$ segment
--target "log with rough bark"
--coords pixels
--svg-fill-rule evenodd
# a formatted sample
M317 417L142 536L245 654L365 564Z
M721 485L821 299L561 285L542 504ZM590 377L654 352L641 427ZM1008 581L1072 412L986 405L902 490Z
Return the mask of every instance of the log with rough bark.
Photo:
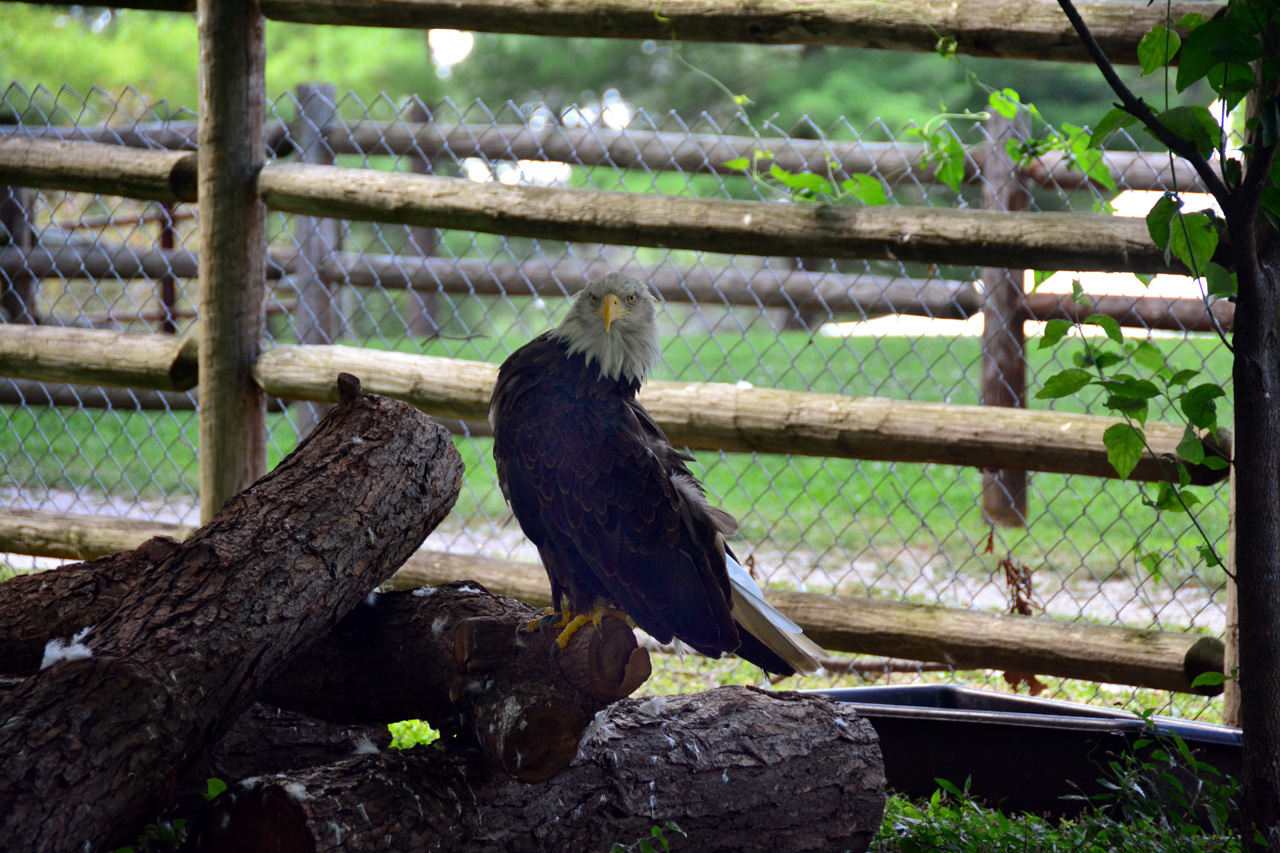
M196 848L204 853L274 851L448 850L453 851L588 851L649 837L652 827L674 822L689 838L676 840L675 848L704 851L865 851L878 827L884 806L884 776L878 741L869 724L821 697L730 687L704 693L618 702L583 740L581 754L565 772L547 782L525 786L466 753L428 748L357 756L325 767L255 779L233 788L198 826Z
M263 700L322 719L353 723L387 723L409 718L425 718L436 729L473 738L487 757L521 782L542 781L562 771L574 757L579 739L598 712L637 689L651 674L649 655L638 647L633 629L617 618L606 617L598 627L579 630L564 649L557 648L555 629L526 631L525 624L539 615L532 607L512 599L492 595L474 582L466 581L379 596L371 606L357 608L320 644L264 693Z
M98 849L127 840L170 799L178 775L250 705L257 691L280 676L296 656L325 634L374 587L392 574L448 512L457 496L463 466L447 432L410 406L358 393L358 383L347 381L344 402L275 470L229 502L220 514L157 563L148 582L129 591L109 618L83 632L0 702L0 755L5 755L5 772L0 775L0 849L46 851Z
M289 664L283 676L260 692L262 701L321 720L365 726L421 717L438 730L461 733L478 743L491 760L522 781L539 781L560 772L574 756L578 739L598 712L637 689L651 672L647 653L639 648L633 630L618 619L606 617L598 628L580 630L563 650L555 648L555 631L524 631L524 625L539 615L533 606L490 594L473 580L373 597L350 613L307 653ZM181 545L176 540L156 536L137 549L43 573L15 578L0 589L0 675L34 675L51 642L108 619L129 593L156 581L155 568Z

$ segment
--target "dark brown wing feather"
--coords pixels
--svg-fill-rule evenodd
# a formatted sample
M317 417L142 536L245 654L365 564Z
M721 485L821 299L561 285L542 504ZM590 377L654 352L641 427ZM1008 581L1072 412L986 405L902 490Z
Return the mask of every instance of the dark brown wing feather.
M636 384L605 379L579 355L569 356L561 345L544 335L514 353L502 366L490 409L495 431L494 452L500 483L524 532L539 549L557 598L565 596L576 613L602 601L623 610L660 642L678 638L700 652L713 656L739 648L739 635L729 610L729 583L714 522L703 504L689 500L672 479L674 474L691 477L682 454L672 448L648 414L635 401Z

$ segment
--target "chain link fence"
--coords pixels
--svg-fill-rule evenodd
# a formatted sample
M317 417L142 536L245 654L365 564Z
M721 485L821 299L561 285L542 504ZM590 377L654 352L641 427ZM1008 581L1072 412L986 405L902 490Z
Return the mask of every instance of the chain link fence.
M559 320L577 283L612 269L642 269L659 290L665 360L654 377L927 401L978 403L982 360L980 270L893 262L760 257L560 242L359 222L330 223L270 212L268 344L336 343L495 362ZM1029 475L1026 527L993 527L981 511L981 472L942 465L700 452L696 468L713 497L742 521L741 545L761 579L785 588L1001 611L1039 609L1060 619L1220 634L1224 624L1224 575L1195 561L1196 530L1186 515L1154 513L1140 484L1039 473ZM776 182L751 179L704 155L710 142L757 138L781 162L824 152L835 160L864 155L892 204L974 208L982 205L982 172L955 191L906 165L919 158L908 127L755 123L633 111L617 98L554 113L539 104L465 105L368 100L315 85L271 103L267 126L271 157L514 183L786 201ZM185 332L195 320L196 209L83 194L15 189L0 239L7 320L149 332ZM11 508L197 522L195 395L58 389L6 381L0 413L4 466L0 497ZM194 149L195 115L181 110L162 113L136 92L79 94L11 85L0 103L3 132ZM497 488L484 424L455 423L469 475L455 512L427 543L432 549L534 561L538 557L509 515ZM1229 386L1230 359L1212 334L1131 328L1128 337L1153 340L1177 367L1204 367L1207 380ZM1031 210L1095 211L1115 196L1046 166L1040 181L1024 185ZM1028 337L1028 405L1099 411L1094 399L1035 400L1041 382L1080 353L1078 341L1044 349ZM318 413L311 404L275 404L269 417L271 465L292 449ZM755 677L731 663L670 658L657 689ZM1048 679L1050 696L1168 706L1169 697ZM1225 546L1227 491L1225 484L1205 492L1200 521ZM1133 276L1089 276L1082 285L1092 296L1140 287ZM884 677L893 668L917 678L930 667L864 660L864 677ZM971 122L951 129L973 151L989 140L987 127ZM1181 696L1175 713L1215 716L1214 701ZM600 149L587 166L569 161L560 143L571 136L579 150ZM408 131L427 121L438 131L425 146ZM1060 274L1039 287L1069 292L1075 276ZM1158 574L1139 565L1140 555L1163 555ZM1148 172L1167 154L1130 161ZM1000 673L965 676L966 681L1001 683ZM16 568L49 565L13 554ZM1134 196L1123 172L1117 189Z

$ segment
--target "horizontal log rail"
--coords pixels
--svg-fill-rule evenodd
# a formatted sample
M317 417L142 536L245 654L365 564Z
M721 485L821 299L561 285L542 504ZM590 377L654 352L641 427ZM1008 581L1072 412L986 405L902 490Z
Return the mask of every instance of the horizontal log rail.
M814 310L874 317L893 313L960 320L981 311L981 296L973 282L856 276L798 270L717 268L665 265L651 269L630 263L620 269L647 281L665 302ZM442 292L456 295L561 297L575 292L589 281L616 268L605 264L493 262L475 259L428 258L337 252L327 254L318 273L329 284ZM141 249L122 245L68 245L24 251L9 247L0 248L0 271L11 276L24 272L35 277L157 279L164 275L193 279L198 273L198 255L188 250ZM267 279L276 281L298 270L298 254L281 252L268 256Z
M773 203L602 191L559 189L470 182L464 179L307 165L275 165L261 171L258 192L268 207L305 215L479 231L532 238L784 257L857 258L893 261L1121 272L1173 272L1150 238L1144 219L1085 214L1000 212L912 207L861 207Z
M724 384L651 381L644 386L639 397L674 443L700 450L771 453L1032 470L1115 478L1101 437L1115 419L1040 410L1016 410L945 403L929 403L744 387ZM290 399L333 401L337 374L345 371L359 377L367 390L408 401L431 415L485 422L496 364L336 346L277 346L262 354L254 373L267 394ZM1145 454L1129 479L1151 481L1167 479L1170 473L1160 455L1173 452L1184 433L1182 425L1148 422L1145 433L1156 455ZM1203 484L1223 480L1226 472L1199 467L1192 470L1193 481ZM1217 438L1217 453L1230 454L1226 432Z
M527 126L364 121L325 128L322 134L333 153L366 156L480 157L490 161L557 161L578 165L731 175L743 172L723 166L728 161L766 151L773 156L767 161L793 172L827 173L832 159L845 174L870 173L892 182L936 183L936 167L925 163L925 145L911 142L848 142L596 128L573 128L549 124L537 130ZM191 121L117 126L0 128L0 140L7 135L50 140L93 142L194 151L196 124ZM1163 152L1104 151L1103 159L1117 185L1134 190L1204 192L1201 178L1187 162ZM1075 189L1090 182L1085 174L1071 166L1060 152L1048 152L1017 171L1023 180L1043 186ZM285 121L267 123L266 142L279 158L294 153ZM965 163L965 182L975 182L987 145L975 145Z
M471 230L535 238L787 257L859 258L1000 267L1156 273L1174 271L1150 238L1144 219L1068 213L1017 213L913 207L858 207L706 199L652 194L480 184L463 179L312 165L277 164L265 166L258 178L258 193L270 208L314 216ZM10 139L0 141L0 185L31 186L124 195L166 201L194 201L195 154L147 152L103 144Z
M501 0L263 0L258 5L267 19L315 24L406 28L448 28L529 35L777 44L810 44L912 51L935 51L941 37L954 38L958 52L969 55L1042 60L1090 61L1054 0L904 0L893 3L831 3L826 0L792 0L786 3L741 4L722 0L549 0L537 3ZM1195 12L1210 19L1222 6L1207 0L1178 0L1165 7L1092 0L1078 0L1076 6L1113 63L1135 64L1138 40L1153 26ZM194 11L195 0L117 0L116 7L188 12Z
M854 276L796 270L717 268L665 265L653 269L630 263L619 268L646 281L665 302L825 311L873 317L896 314L952 319L965 319L981 311L982 295L971 282ZM605 264L510 262L333 252L328 255L318 274L330 284L417 290L458 295L559 297L577 292L588 281L616 268ZM165 275L194 279L198 270L198 255L188 250L141 249L123 245L68 245L24 251L9 247L0 248L0 272L12 276L24 272L37 277L155 279ZM1235 304L1217 300L1208 311L1202 299L1137 296L1099 296L1081 305L1067 295L1036 293L1025 296L1025 320L1040 321L1059 318L1079 321L1092 314L1109 315L1126 327L1193 332L1232 331ZM267 279L276 281L296 271L297 253L277 252L268 257Z
M941 663L957 669L996 669L1192 693L1191 681L1202 672L1222 672L1223 646L1218 639L1201 635L1146 630L912 604L847 596L768 590L765 596L829 651L883 655L899 659ZM0 551L82 561L133 548L157 534L183 539L193 530L192 526L116 518L0 509ZM460 580L476 580L492 592L517 598L538 607L550 606L552 596L541 565L420 549L383 587L387 589L410 589Z
M1114 477L1101 436L1114 418L1038 410L1015 410L945 403L929 403L716 384L653 381L645 385L640 398L675 444L695 449L787 454L1029 470ZM485 422L497 366L488 363L340 346L281 346L264 351L253 368L256 381L270 397L334 403L339 372L357 375L369 391L405 400L430 414L470 422ZM109 331L0 325L0 376L75 384L108 385L177 391L195 386L195 341L166 335L127 335ZM1152 422L1144 428L1153 452L1142 457L1129 479L1154 482L1174 475L1160 457L1173 452L1183 436L1183 426ZM1199 484L1218 482L1226 473L1194 465L1191 480ZM1206 445L1215 453L1230 457L1229 436L1224 432Z
M114 331L61 327L2 324L0 328L0 376L47 382L124 387L173 392L189 391L197 385L197 343L194 337L128 334Z

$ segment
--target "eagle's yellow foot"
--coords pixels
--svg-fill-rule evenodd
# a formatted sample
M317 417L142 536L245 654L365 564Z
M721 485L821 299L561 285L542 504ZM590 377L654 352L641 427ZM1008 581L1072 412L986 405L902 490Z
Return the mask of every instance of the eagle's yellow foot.
M575 633L586 624L591 623L598 627L605 616L612 616L626 622L630 627L635 628L635 622L623 612L598 606L594 606L588 613L575 616L563 625L563 629L557 638L556 642L561 649L565 648Z
M570 615L567 610L562 612L550 607L542 608L541 614L537 617L524 623L523 628L524 633L534 633L547 628L561 628L569 621Z

